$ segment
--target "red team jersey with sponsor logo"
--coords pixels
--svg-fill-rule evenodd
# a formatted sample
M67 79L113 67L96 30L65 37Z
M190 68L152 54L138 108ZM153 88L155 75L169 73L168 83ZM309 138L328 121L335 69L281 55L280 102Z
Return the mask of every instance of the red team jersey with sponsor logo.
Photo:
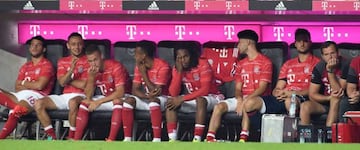
M240 82L243 83L242 86L242 94L245 96L252 94L255 90L259 88L259 85L260 81L264 81L270 83L271 83L272 77L272 64L271 60L264 55L262 54L258 54L254 60L249 60L247 56L243 59L238 61L236 69L236 74L235 76L236 82ZM268 95L270 94L271 90L271 88L269 84L266 91L262 94L263 96Z
M197 67L193 68L189 71L184 72L181 74L178 73L175 67L173 68L172 72L173 78L177 78L176 79L180 78L182 84L184 84L189 94L184 95L183 99L186 100L191 100L197 98L195 97L205 96L209 94L220 94L220 93L216 84L212 70L207 60L205 59L199 59L199 63ZM198 91L201 87L203 82L211 82L209 91L210 92L205 95L199 95ZM170 85L170 95L172 96L176 96L180 94L181 84L179 85ZM177 84L176 82L172 82L169 84Z
M101 91L102 95L107 96L108 96L114 92L117 86L124 86L125 89L126 87L126 83L128 82L129 76L128 72L122 64L114 60L104 60L104 71L102 72L97 74L95 80L95 84Z
M228 82L234 80L235 67L237 62L238 54L238 50L233 48L204 48L202 57L207 59L213 70L215 77L217 83L220 84L224 82Z
M347 82L351 83L359 85L358 86L358 91L360 87L360 56L356 56L358 57L353 58L350 64L349 72L348 73Z
M285 87L286 90L295 91L299 91L304 90L309 88L310 83L311 79L312 71L315 66L320 60L316 57L310 54L304 62L299 62L298 57L291 59L284 63L280 70L279 79L281 80L285 79L287 83Z
M324 61L320 61L315 67L313 70L312 74L312 78L311 82L315 84L319 84L321 86L319 92L322 94L327 96L331 94L331 88L328 76L328 73L326 69L326 62ZM338 79L342 79L346 80L346 79L348 72L349 67L349 63L347 60L341 59L338 61L340 62L339 67L337 67L334 71L335 75L337 78Z
M45 77L49 78L49 81L45 88L41 90L35 90L38 92L44 95L46 95L50 94L54 84L55 75L54 73L54 69L51 63L48 59L44 58L42 58L39 62L38 64L34 65L32 61L30 61L26 63L20 68L17 80L24 81L22 80L31 81L35 81L39 80L40 77Z
M80 57L78 61L76 63L75 68L73 72L73 75L71 75L73 80L86 80L87 76L87 70L89 66L86 56L85 55L81 57ZM58 78L65 75L70 69L70 67L72 63L72 56L67 56L69 57L64 57L58 60L58 64L57 65L58 67L57 72L57 76ZM82 89L77 88L69 84L68 84L64 87L63 92L64 93L84 93Z
M170 76L170 67L168 63L162 59L154 58L152 68L149 70L147 70L147 74L150 81L155 84L158 85L165 85L165 86L162 90L162 94L164 95L168 95L168 88L167 86L169 82ZM134 76L133 83L140 83L142 84L144 88L146 93L149 93L149 91L139 71L137 66L136 65L134 72Z

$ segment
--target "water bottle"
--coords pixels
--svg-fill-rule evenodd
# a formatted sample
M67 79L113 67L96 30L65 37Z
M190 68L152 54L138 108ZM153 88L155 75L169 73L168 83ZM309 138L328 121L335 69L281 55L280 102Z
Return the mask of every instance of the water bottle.
M291 96L291 99L289 111L289 117L294 118L295 118L296 114L296 94L293 93Z
M317 142L319 143L323 143L323 130L322 129L318 129L318 137Z
M301 143L305 143L304 132L304 130L300 130L300 134L299 141Z

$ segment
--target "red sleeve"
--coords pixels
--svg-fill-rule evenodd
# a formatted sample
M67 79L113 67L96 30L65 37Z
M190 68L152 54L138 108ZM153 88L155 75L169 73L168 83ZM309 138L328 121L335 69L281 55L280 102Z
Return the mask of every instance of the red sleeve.
M121 86L125 85L125 84L127 81L127 76L128 78L127 72L124 67L124 66L117 62L115 63L113 63L113 70L112 74L114 75L115 87Z
M273 67L271 62L268 60L264 60L264 64L262 65L261 66L261 70L260 68L261 72L260 77L260 81L264 81L270 83L271 83L272 79L272 74L273 68L271 67Z
M17 80L21 80L20 81L24 80L25 76L25 65L27 64L24 64L24 66L23 64L19 70L18 76Z
M184 96L183 99L185 101L192 100L198 97L207 95L208 94L209 94L210 89L212 81L214 77L213 73L209 64L208 63L204 63L206 64L201 65L200 72L200 89L197 90L191 93Z
M136 83L141 83L141 79L142 77L139 71L137 66L135 66L134 73L133 82Z
M167 84L170 77L169 75L170 73L170 67L168 65L164 65L160 67L159 70L159 75L158 79L160 79L156 82L155 83L155 84L160 85L165 85Z
M39 76L51 78L53 76L54 70L52 64L49 62L47 62L43 64L41 71L39 75Z
M64 63L66 63L62 60L64 59L60 59L57 64L58 68L57 66L57 78L58 78L65 75L67 73L67 69Z
M243 83L243 79L241 75L242 66L242 62L240 61L238 61L235 67L235 80L237 83L241 82L239 83Z
M280 71L278 79L287 79L287 73L289 61L288 61L284 63L281 68Z
M169 88L169 92L170 96L177 96L179 95L181 91L181 87L183 74L178 73L175 67L174 67L172 71L172 78Z

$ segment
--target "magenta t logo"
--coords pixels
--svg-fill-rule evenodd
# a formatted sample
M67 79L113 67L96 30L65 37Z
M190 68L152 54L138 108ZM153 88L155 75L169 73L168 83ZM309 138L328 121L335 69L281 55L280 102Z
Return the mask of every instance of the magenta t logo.
M232 7L232 2L230 1L226 1L226 4L225 2L227 10L230 10Z
M68 5L69 9L73 9L75 5L75 2L73 1L68 1Z
M194 1L194 6L195 10L198 10L200 7L200 1Z
M127 25L126 28L126 35L130 36L129 37L129 40L134 40L134 35L136 35L136 25Z
M183 38L184 40L183 35L185 35L185 25L176 25L175 28L175 35L179 36L178 37L177 39L179 40L183 40Z
M224 28L224 35L227 37L226 40L232 40L232 36L235 34L234 31L234 26L232 25L225 25Z
M104 9L106 5L106 2L104 0L100 0L102 1L99 1L99 6L101 10L105 10Z
M334 27L325 27L323 28L324 36L326 39L326 41L331 41L331 37L334 37Z
M83 39L86 39L86 35L88 35L88 25L78 25L78 29L79 35L80 33L83 37Z
M355 10L359 10L360 4L360 2L359 1L355 1L353 4L353 6Z
M40 25L30 25L30 34L34 36L40 35Z
M276 41L282 41L282 39L280 38L284 37L284 27L274 27L273 29L274 37L276 37Z
M328 2L326 1L322 1L321 4L321 8L322 6L323 10L327 10L328 4Z

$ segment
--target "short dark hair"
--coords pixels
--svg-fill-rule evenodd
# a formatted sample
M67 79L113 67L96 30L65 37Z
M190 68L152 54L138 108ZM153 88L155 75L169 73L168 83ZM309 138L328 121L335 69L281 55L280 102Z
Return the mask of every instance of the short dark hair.
M36 40L38 40L42 42L42 46L45 47L46 47L46 41L42 36L38 35L39 36L32 37L29 41L30 44L31 42L31 41L35 39Z
M100 49L97 45L93 44L88 45L85 49L85 54L88 55L92 54L96 52L99 52L97 53L101 54L101 50Z
M198 45L194 43L178 43L180 44L176 44L174 48L174 60L176 60L177 56L177 51L181 50L185 50L189 53L190 57L190 60L189 69L196 67L199 63L199 59L200 55L199 54L200 50L198 48L197 50Z
M257 43L259 38L256 32L252 30L243 30L237 33L237 37L240 39L249 39L255 41L255 43Z
M338 52L338 48L337 44L333 41L327 41L323 43L322 43L320 48L321 52L321 54L323 54L323 50L324 48L328 48L329 46L334 45L336 52Z
M311 40L311 36L309 31L307 29L299 28L295 31L295 41L307 40L307 39Z
M69 42L70 38L75 37L80 37L82 40L82 35L77 32L73 32L68 36L68 40Z
M142 40L136 43L136 47L140 47L143 52L148 56L152 58L156 57L155 56L156 48L156 43L151 41L146 40Z

